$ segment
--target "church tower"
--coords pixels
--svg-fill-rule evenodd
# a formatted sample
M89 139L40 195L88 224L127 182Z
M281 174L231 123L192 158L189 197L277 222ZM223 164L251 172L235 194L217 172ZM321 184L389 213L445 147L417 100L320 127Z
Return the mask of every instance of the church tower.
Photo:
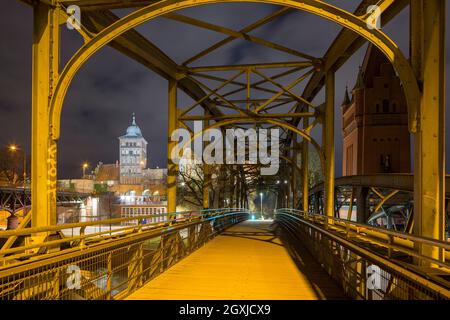
M351 100L347 89L342 105L343 147L343 176L385 173L410 173L411 169L410 140L408 125L407 107L401 83L391 64L387 59L376 47L370 44L359 72L356 84L352 91Z
M147 165L147 142L142 135L140 128L136 123L135 115L133 112L132 117L132 124L126 129L126 134L118 138L119 139L120 161L120 184L138 184L142 182L143 169L145 169Z

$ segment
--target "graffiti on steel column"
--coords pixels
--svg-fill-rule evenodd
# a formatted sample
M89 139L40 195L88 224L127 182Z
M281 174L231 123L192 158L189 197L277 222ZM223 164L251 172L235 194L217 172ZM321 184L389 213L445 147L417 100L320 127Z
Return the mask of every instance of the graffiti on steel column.
M50 200L49 206L56 206L56 202L57 182L56 184L57 169L56 164L57 166L57 158L56 160L57 148L56 143L52 142L50 142L50 146L48 149L48 158L47 162L48 164L47 169L48 167L47 176L47 183L48 187L47 189L48 197Z

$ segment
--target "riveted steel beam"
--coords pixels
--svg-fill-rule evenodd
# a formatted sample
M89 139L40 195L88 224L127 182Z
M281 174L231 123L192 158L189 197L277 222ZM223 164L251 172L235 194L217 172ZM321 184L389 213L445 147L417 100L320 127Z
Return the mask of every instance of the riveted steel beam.
M60 40L58 15L58 9L42 3L38 3L33 7L34 13L32 58L32 144L31 167L32 227L40 227L56 224L56 160L56 142L51 138L49 110L49 99L54 93L59 73L59 48ZM36 242L43 242L47 234L41 233L35 235L32 240Z
M414 167L414 231L416 235L440 240L444 240L445 210L445 63L445 0L417 0L411 2L411 29L412 61L418 78L422 84L422 95L419 110L419 131L414 135L415 143L414 152L415 156ZM421 253L435 259L443 260L443 252L435 248L426 245L419 248Z

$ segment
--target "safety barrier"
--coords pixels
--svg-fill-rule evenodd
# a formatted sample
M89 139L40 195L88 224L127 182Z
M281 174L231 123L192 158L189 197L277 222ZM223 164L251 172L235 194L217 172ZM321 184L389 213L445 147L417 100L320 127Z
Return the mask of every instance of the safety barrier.
M450 268L449 259L450 243L420 237L361 224L351 221L289 209L278 209L276 215L276 222L283 231L280 235L290 250L295 250L300 245L305 246L334 280L340 284L348 296L355 299L386 300L450 299ZM441 253L441 259L434 259L420 254L420 247L432 247Z
M0 299L119 299L131 293L204 244L226 228L248 218L248 212L244 209L235 209L227 208L183 213L168 213L164 222L149 223L156 215L115 219L92 222L60 225L43 228L31 228L0 232L0 238L28 236L36 234L61 232L68 229L78 229L79 235L52 240L51 235L46 242L10 248L0 251L0 260L4 265L0 267ZM83 232L88 228L99 224L118 227L107 230L87 234ZM122 221L138 221L134 226L120 226Z

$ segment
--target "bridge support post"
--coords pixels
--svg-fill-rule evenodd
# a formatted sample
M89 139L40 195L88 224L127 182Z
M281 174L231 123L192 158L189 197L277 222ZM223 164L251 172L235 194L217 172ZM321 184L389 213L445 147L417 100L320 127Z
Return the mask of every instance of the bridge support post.
M241 191L240 178L239 170L240 169L236 168L235 175L236 188L235 189L235 208L241 208L240 203L240 195Z
M298 180L298 159L299 143L297 142L297 138L295 137L293 141L293 156L292 158L293 162L291 178L292 180L293 206L291 207L298 210L298 190L297 186Z
M176 189L177 175L178 169L176 164L172 161L171 156L172 151L176 145L176 141L171 141L171 135L173 131L177 129L177 81L173 79L169 79L168 100L168 157L167 190L167 210L170 214L176 212ZM175 217L169 217L172 221Z
M444 240L445 194L445 62L445 0L418 0L411 2L411 54L413 67L419 82L423 84L421 101L418 114L418 131L415 135L415 142L414 151L415 155L414 170L414 233L419 236L429 237L440 240ZM430 246L423 245L418 251L425 255L437 259L443 259L443 252Z
M357 210L357 222L363 224L367 223L367 220L369 215L367 205L367 199L369 191L370 190L366 187L358 187L356 191L357 191L357 204L356 202Z
M309 210L309 154L309 145L305 138L303 140L301 153L302 165L302 197L303 211L308 212ZM303 120L303 128L306 129L309 124L309 120L306 116Z
M59 31L58 10L46 4L40 2L34 5L32 64L32 152L31 157L32 227L42 227L56 224L56 143L51 137L49 115L49 103L58 79L59 71L59 45L60 36ZM33 242L43 242L47 234L41 234L33 237Z
M324 132L323 136L324 144L323 142L325 160L324 181L325 188L324 201L324 214L329 217L334 217L334 188L335 170L334 155L335 151L334 138L334 122L335 108L334 104L335 96L335 76L334 71L328 70L326 76L326 102L324 120ZM328 219L330 224L333 220Z
M203 164L203 180L202 195L203 209L209 209L209 191L211 179L210 169L208 164L204 163ZM209 121L204 119L203 124L203 128L207 128L209 125ZM204 115L207 116L210 114L207 110L206 112L205 110ZM207 140L209 140L209 136L203 138L207 138ZM204 133L205 136L208 133Z

